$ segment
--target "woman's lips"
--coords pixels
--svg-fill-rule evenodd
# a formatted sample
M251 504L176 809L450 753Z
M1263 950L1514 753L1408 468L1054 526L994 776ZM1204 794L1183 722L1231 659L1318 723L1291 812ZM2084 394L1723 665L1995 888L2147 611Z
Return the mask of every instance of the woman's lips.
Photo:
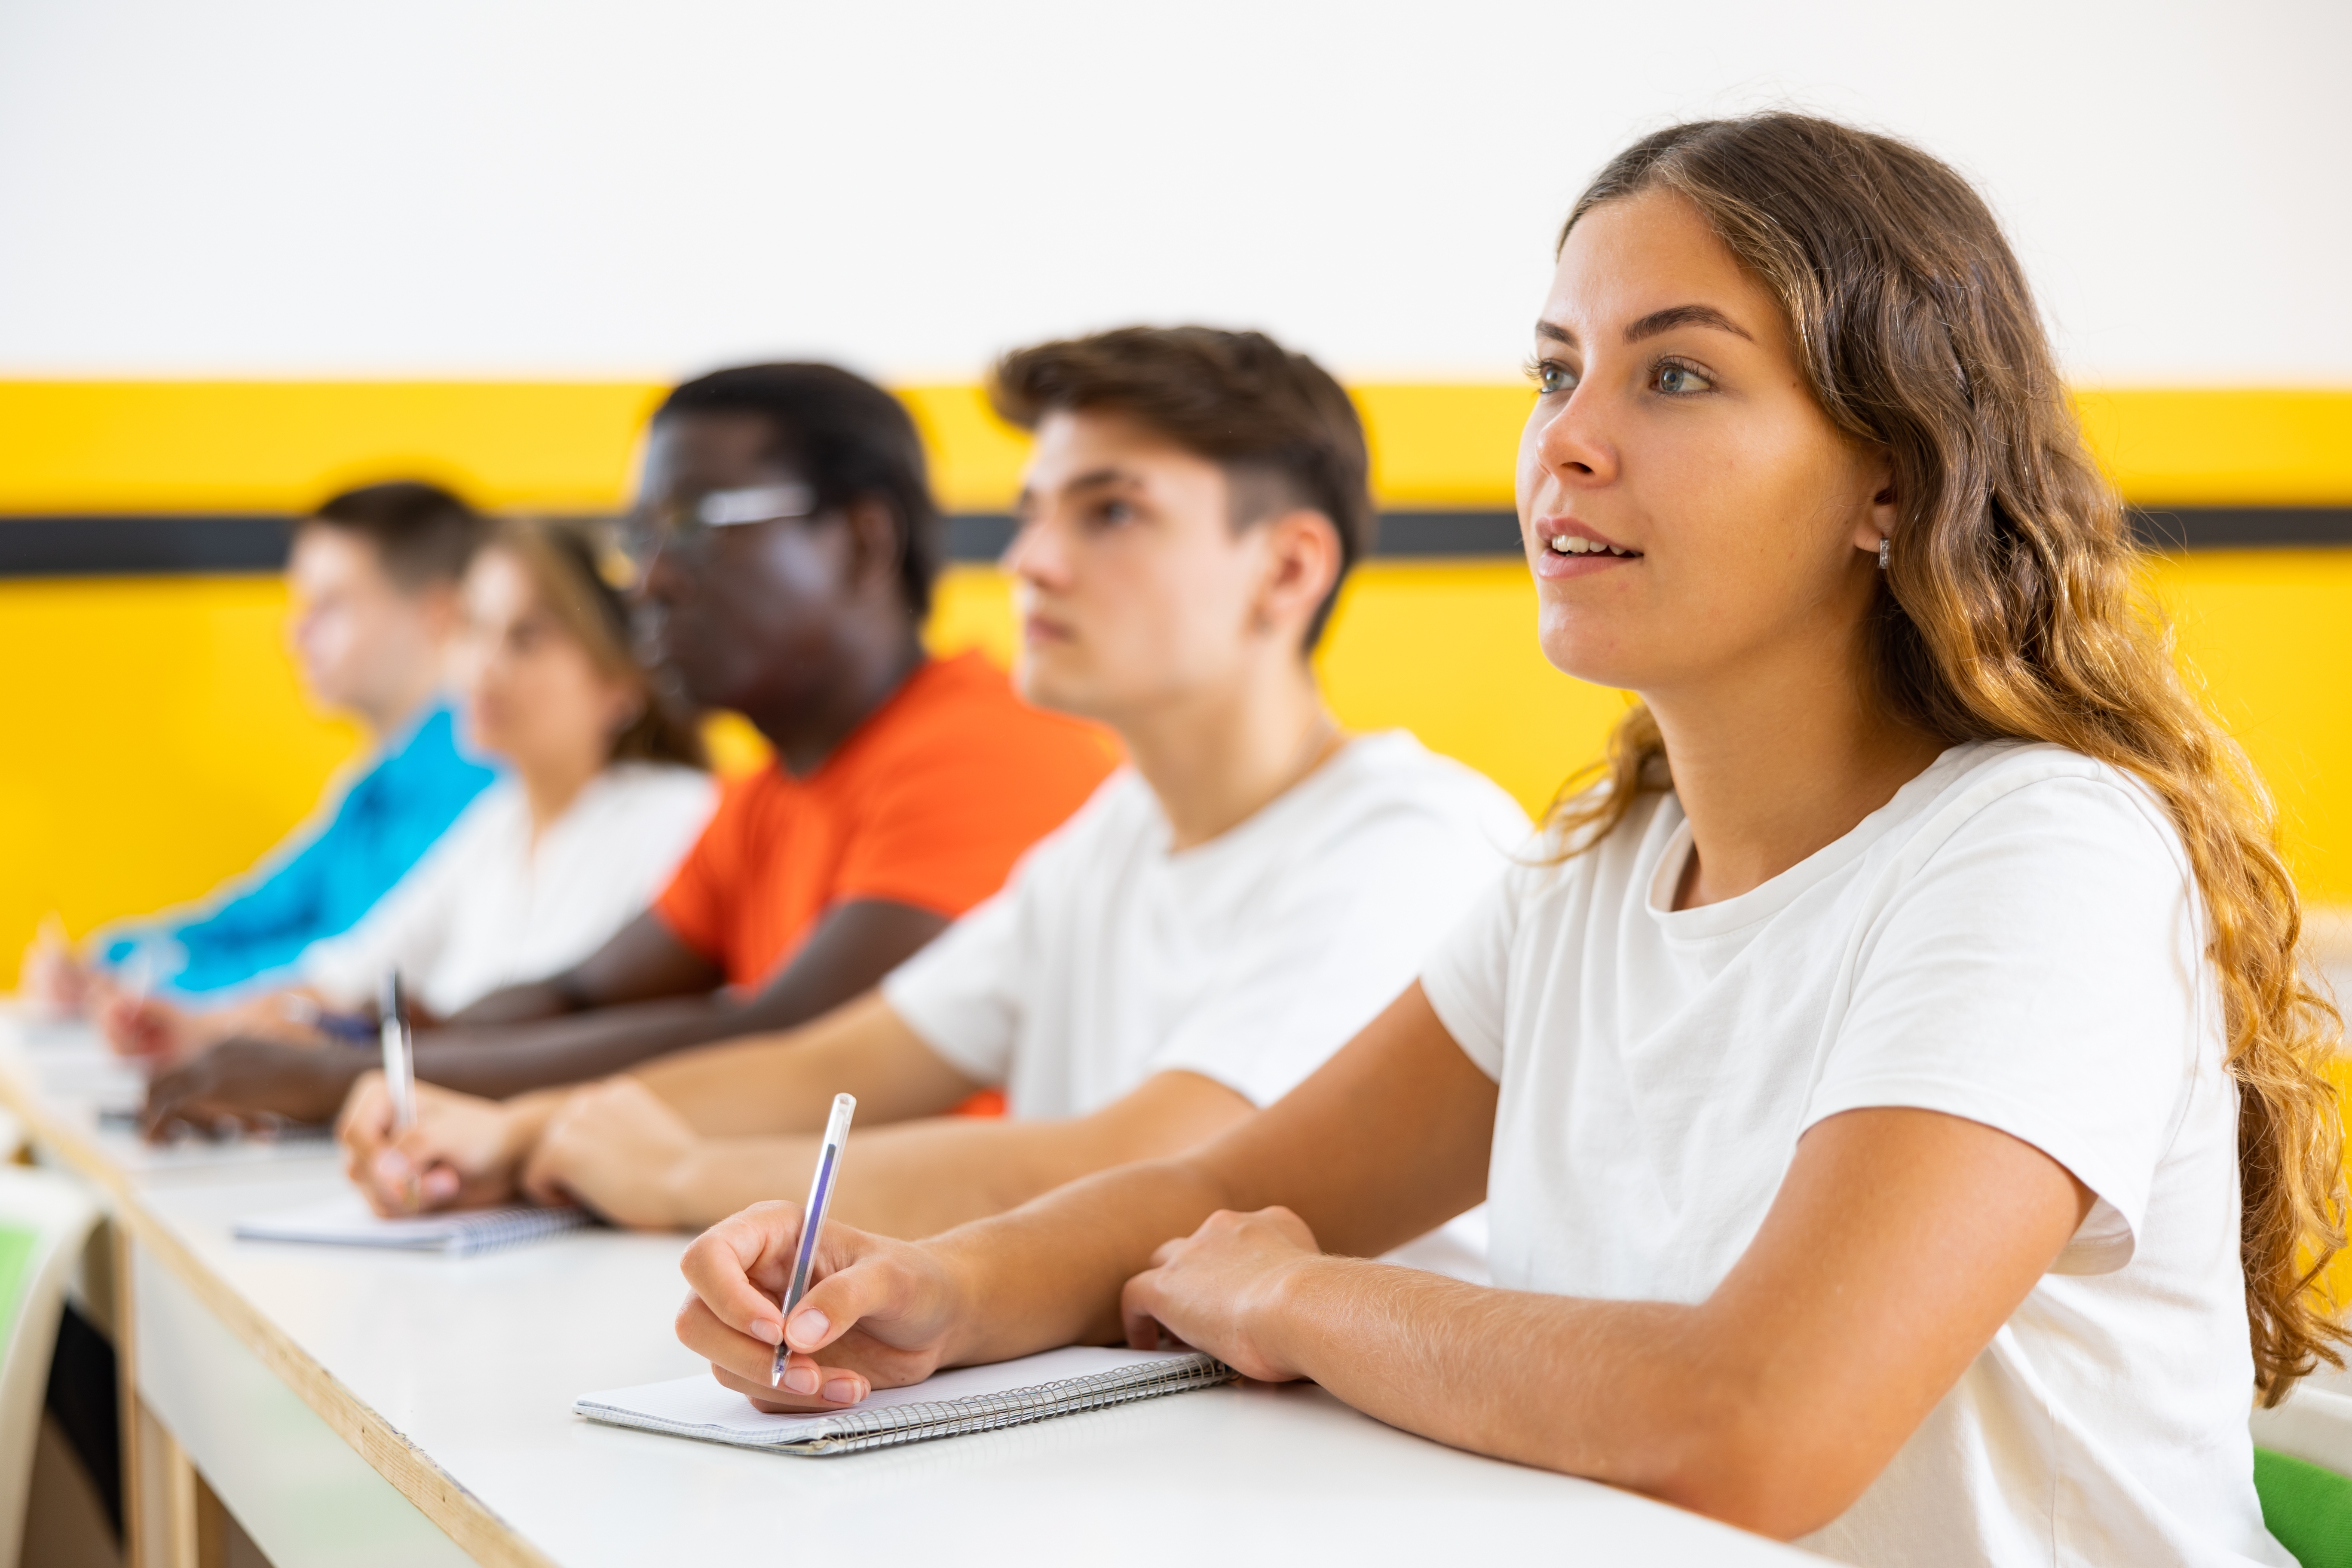
M1642 559L1642 552L1622 545L1573 519L1542 519L1537 524L1538 547L1533 563L1535 575L1540 579L1561 579L1589 575Z
M1023 624L1024 641L1031 645L1073 641L1071 631L1062 624L1041 615L1032 614L1024 617Z

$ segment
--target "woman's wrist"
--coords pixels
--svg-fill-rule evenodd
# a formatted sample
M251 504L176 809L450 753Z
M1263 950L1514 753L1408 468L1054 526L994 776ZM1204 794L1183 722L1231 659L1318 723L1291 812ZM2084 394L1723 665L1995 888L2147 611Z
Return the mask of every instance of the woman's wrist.
M933 1288L940 1293L936 1305L942 1328L939 1336L939 1366L946 1367L1002 1360L1020 1352L1003 1352L990 1342L1000 1336L992 1324L982 1321L976 1304L991 1299L985 1278L988 1254L962 1244L952 1233L910 1244L917 1261L929 1266Z

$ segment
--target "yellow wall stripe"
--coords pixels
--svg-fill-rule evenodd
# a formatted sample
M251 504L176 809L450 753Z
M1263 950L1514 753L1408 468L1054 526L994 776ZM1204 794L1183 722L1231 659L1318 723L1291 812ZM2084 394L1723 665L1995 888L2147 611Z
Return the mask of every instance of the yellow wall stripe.
M457 382L0 381L0 513L294 511L346 485L402 473L440 479L489 506L578 510L613 508L625 492L635 436L662 389L648 383ZM2352 505L2352 390L2093 390L2079 396L2088 437L2129 500L2147 505ZM1525 385L1367 384L1355 389L1374 447L1376 493L1389 508L1508 508L1517 437L1530 403ZM1002 511L1014 492L1026 443L991 416L976 385L941 384L900 387L933 447L937 489L950 510Z
M2110 389L2076 394L2088 443L2129 500L2144 506L2341 506L2352 503L2352 391L2241 389L2200 392Z

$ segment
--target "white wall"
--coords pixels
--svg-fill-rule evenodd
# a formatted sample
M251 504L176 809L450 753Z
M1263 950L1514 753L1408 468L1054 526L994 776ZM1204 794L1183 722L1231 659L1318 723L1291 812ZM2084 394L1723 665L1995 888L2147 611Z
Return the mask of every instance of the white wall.
M1266 0L895 5L757 0L7 0L0 5L0 374L661 374L755 354L825 353L895 375L966 378L991 352L1040 334L1134 319L1264 324L1358 375L1507 375L1523 352L1555 225L1586 174L1629 135L1686 115L1792 102L1911 135L1978 177L2008 219L2082 382L2352 385L2352 5L2341 0L2178 3L1517 0L1302 5Z

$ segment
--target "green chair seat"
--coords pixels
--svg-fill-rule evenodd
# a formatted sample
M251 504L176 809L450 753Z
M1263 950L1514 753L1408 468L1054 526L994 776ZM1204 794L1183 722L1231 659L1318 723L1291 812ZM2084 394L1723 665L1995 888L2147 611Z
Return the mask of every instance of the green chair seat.
M2352 1568L2352 1479L2318 1466L2267 1448L2255 1448L2255 1482L2267 1529L2304 1568Z
M22 1301L26 1268L41 1238L37 1230L0 1224L0 1345L5 1345Z

